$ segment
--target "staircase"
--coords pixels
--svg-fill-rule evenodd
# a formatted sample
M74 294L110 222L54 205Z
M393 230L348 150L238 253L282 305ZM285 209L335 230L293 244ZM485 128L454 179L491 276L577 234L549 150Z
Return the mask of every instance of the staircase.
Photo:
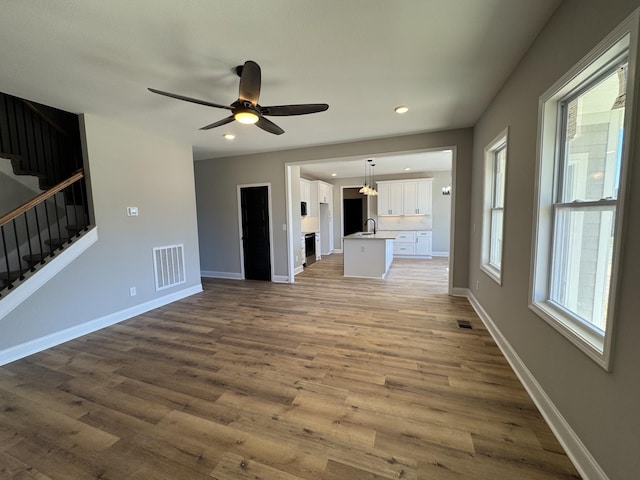
M0 301L89 229L90 219L82 163L77 116L69 113L0 93L0 162L10 160L13 174L37 177L40 188L45 191L0 218Z

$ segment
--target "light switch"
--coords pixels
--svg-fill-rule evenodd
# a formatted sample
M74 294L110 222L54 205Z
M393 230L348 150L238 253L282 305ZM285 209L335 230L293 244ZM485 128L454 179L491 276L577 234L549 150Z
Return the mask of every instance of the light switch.
M136 207L127 207L127 215L130 216L138 216L138 208Z

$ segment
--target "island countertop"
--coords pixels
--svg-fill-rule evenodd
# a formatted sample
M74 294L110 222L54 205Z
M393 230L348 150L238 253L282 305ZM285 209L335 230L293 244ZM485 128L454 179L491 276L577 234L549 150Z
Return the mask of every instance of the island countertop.
M351 234L343 237L343 239L371 240L394 240L398 236L397 232L386 231L384 232L378 232L374 234L367 232L360 232Z

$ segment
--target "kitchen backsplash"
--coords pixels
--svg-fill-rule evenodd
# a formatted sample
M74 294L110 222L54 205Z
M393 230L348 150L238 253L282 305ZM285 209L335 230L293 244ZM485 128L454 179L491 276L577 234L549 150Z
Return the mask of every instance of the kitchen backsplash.
M432 215L408 215L406 216L378 216L378 221L377 230L432 230Z
M301 232L305 233L315 232L319 232L319 217L309 216L305 216L307 217L302 217L301 224Z

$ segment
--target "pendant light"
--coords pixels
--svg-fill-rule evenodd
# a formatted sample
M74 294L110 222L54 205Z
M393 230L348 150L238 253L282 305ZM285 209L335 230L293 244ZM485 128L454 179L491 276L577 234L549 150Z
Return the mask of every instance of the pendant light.
M367 163L365 160L365 167L364 174L363 185L359 191L359 193L361 193L367 195L368 188L367 181Z
M373 159L369 159L370 164L371 168L371 186L369 195L373 196L377 196L379 194L378 193L375 187L374 175L374 171L375 163L371 163Z

